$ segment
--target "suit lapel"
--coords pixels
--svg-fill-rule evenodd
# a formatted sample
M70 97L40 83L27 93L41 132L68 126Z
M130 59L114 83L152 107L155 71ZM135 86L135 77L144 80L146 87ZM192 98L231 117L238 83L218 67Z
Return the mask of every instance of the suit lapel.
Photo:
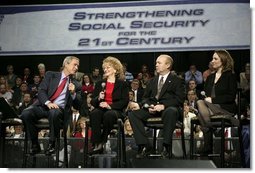
M154 98L157 94L158 89L158 85L159 75L153 79L151 80L153 80L152 89L152 96L154 96Z
M116 79L114 86L113 93L120 87L120 83L118 79Z
M56 73L52 75L52 83L49 85L52 85L48 87L53 89L50 90L50 96L52 96L57 89L58 87L58 85L60 81L61 77L61 73Z

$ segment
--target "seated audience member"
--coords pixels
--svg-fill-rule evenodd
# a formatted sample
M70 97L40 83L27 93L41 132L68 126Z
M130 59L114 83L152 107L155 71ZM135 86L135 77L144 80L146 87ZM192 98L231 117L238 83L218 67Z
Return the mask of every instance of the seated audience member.
M147 65L145 64L143 64L141 68L141 72L143 76L145 75L146 76L150 79L151 78L151 74L149 69Z
M13 138L23 138L24 137L23 126L21 125L17 125L12 128L14 128L14 132L12 133L10 137Z
M82 78L82 90L85 95L87 95L89 93L93 93L94 87L94 85L90 76L86 74L84 74Z
M31 96L33 99L34 100L37 98L38 90L41 80L41 78L39 74L35 74L33 78L34 83L33 81L33 83L28 85L29 91L31 92Z
M20 89L13 93L12 103L14 108L17 109L18 109L19 105L23 102L24 96L25 93L29 92L28 85L28 84L23 82L20 86Z
M185 73L185 82L187 83L191 80L195 80L197 85L200 84L204 83L203 82L203 78L202 73L198 70L197 69L195 65L193 64L194 65L190 65L190 67L188 71L186 72Z
M200 91L197 87L196 81L192 79L188 82L188 86L187 91L193 90L193 92L194 90L198 99L202 99L203 97L201 94L201 89Z
M14 69L13 65L7 65L7 73L6 77L9 88L11 88L15 85L15 81L17 77L18 76L14 73Z
M134 101L136 102L140 102L142 101L142 97L144 93L143 89L140 87L140 81L138 79L134 79L131 83L131 89L134 93Z
M77 125L77 129L73 136L76 139L73 139L71 154L70 158L70 165L72 165L72 167L76 167L76 168L82 165L83 165L84 158L84 139L86 134L85 131L86 125L86 121L88 121L89 120L85 117L82 117L78 120ZM91 131L89 128L88 135L88 139L92 138L91 137ZM91 150L92 146L90 142L88 145L88 149Z
M9 91L7 91L6 86L5 84L0 84L0 97L5 98L5 100L9 103L13 102L12 101L13 96L11 92Z
M187 94L187 106L189 106L189 111L197 115L198 113L197 106L197 102L198 98L195 91L193 90L189 90Z
M127 118L124 123L124 133L126 137L133 137L133 131L131 126L130 123L129 119Z
M45 77L46 69L45 65L43 63L39 63L37 67L38 67L38 72L41 80Z
M95 83L103 79L102 78L102 77L100 73L100 69L97 67L95 67L92 72L91 77L92 81L94 84L95 86Z
M134 103L134 91L130 90L129 93L129 102L125 110L125 115L128 116L128 114L131 110L130 104L131 105L133 101Z
M208 69L203 72L203 81L205 82L208 76L215 72L215 70L212 65L212 62L209 62Z
M73 107L71 108L72 112L72 116L70 124L70 131L72 135L70 136L74 136L74 135L77 130L78 126L78 122L81 117L81 116L78 110L77 110Z
M184 104L184 115L183 119L184 127L184 132L186 135L190 135L191 125L191 119L194 117L196 117L196 113L195 115L194 113L190 111L190 106L189 106L187 101L185 101Z
M74 76L73 77L78 81L81 83L82 83L84 74L83 72L76 72Z
M73 136L77 138L85 138L85 133L86 123L88 120L89 119L85 117L81 117L77 122L77 129L74 134ZM88 136L90 139L91 135L91 130L89 130L88 135L90 136Z
M132 73L127 71L127 63L123 63L122 66L123 64L123 69L125 77L125 82L126 80L129 84L133 81L134 77Z
M250 105L250 84L251 86L250 79L250 63L246 63L245 66L245 71L240 73L240 88L242 89L241 94L241 112L242 114L248 111L247 110L246 108Z
M18 75L15 81L15 85L11 88L11 91L12 93L17 92L20 90L20 86L22 83L22 78L19 76Z
M0 86L2 84L6 86L7 91L11 90L10 89L9 85L8 84L7 79L4 77L6 76L0 75Z
M23 71L23 78L22 79L23 83L27 83L28 85L33 83L33 80L30 68L26 67L25 67Z
M177 120L182 116L180 112L182 108L185 97L184 81L183 81L175 75L173 75L170 73L173 63L173 59L168 55L160 55L156 61L156 69L158 75L151 79L146 87L142 102L138 103L133 102L133 106L132 104L131 107L133 111L129 114L129 118L134 134L135 141L138 146L138 152L135 158L143 158L147 156L150 152L151 147L144 127L144 123L148 118L158 116L162 117L163 123L163 144L164 148L162 154L164 158L172 157L171 149L172 139L173 132L174 132Z
M83 92L82 97L82 105L79 111L81 115L88 116L90 113L94 108L94 107L91 103L92 97L92 93L84 94Z
M17 113L20 115L22 111L30 106L33 102L32 101L31 94L28 92L26 92L25 94L24 92L23 101L18 107Z

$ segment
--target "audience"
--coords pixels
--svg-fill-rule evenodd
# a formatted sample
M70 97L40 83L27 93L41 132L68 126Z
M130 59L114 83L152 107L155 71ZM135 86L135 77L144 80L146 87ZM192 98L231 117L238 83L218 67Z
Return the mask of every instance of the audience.
M0 74L0 97L4 97L9 102L13 104L19 114L26 108L33 103L33 97L37 95L38 87L45 74L45 65L41 62L38 66L38 72L34 73L28 68L24 68L24 76L22 77L15 74L13 65L8 65L6 68L8 73L4 76ZM189 69L183 76L187 84L187 91L186 89L187 99L184 104L184 130L186 135L190 135L190 119L198 114L197 100L203 98L200 88L196 89L198 84L203 85L211 75L215 75L217 68L214 68L212 60L207 67L209 68L202 73L196 69L196 65L190 65ZM70 129L72 133L71 137L80 138L84 138L85 121L87 121L89 117L81 117L82 114L87 116L97 107L90 102L95 98L92 94L95 86L95 82L101 81L100 68L94 67L92 74L84 74L82 71L83 77L81 78L82 86L82 90L85 94L84 99L85 101L83 106L84 110L74 110L73 115L77 112L82 112L76 119L76 123L75 127L72 120L70 123ZM148 83L152 76L149 71L147 65L143 65L139 74L126 71L127 65L126 63L122 63L126 81L130 82L129 103L125 111L131 111L133 102L141 103L143 95ZM246 117L246 112L250 105L250 63L246 63L244 71L240 73L240 87L242 90L242 98L246 100L241 102L245 108L242 113ZM23 137L24 133L21 126L8 127L9 136L15 138ZM129 121L128 116L124 124L125 136L133 139L134 133ZM204 127L197 125L195 128L195 138L200 139L203 137L203 133ZM76 143L74 150L78 149L81 154L83 151L83 141L79 143ZM49 135L49 130L43 130L38 133L38 137L44 137ZM131 148L127 143L126 147L127 151L136 148L136 144L133 142ZM246 141L246 151L247 157L249 152L249 146ZM205 149L201 151L205 153L211 152L210 150ZM197 148L201 147L200 141L197 142ZM140 154L141 146L139 146L138 158ZM133 74L138 74L135 80ZM35 74L32 81L31 74ZM100 151L100 146L96 145L94 149L98 147ZM89 139L92 134L90 130L89 135ZM156 69L154 75L158 75ZM176 71L171 71L172 75ZM250 163L246 161L247 166ZM211 95L207 93L206 96ZM99 151L96 149L95 153ZM178 71L177 74L181 74ZM166 145L164 146L168 147L170 146Z

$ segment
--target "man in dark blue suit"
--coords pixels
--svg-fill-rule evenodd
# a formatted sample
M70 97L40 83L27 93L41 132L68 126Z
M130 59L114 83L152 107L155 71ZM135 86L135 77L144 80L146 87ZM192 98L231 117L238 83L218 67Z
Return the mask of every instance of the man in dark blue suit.
M58 138L62 124L66 127L71 116L71 106L79 107L81 100L80 95L81 85L71 77L78 71L79 63L79 59L73 56L69 56L64 59L62 68L62 72L56 72L48 71L45 76L39 87L38 94L38 99L29 107L24 110L21 115L21 118L26 128L26 132L30 138L32 142L32 146L31 151L34 154L41 152L40 146L38 142L38 131L35 124L39 119L44 118L48 118L49 122L50 130L50 138L49 145L46 151L47 154L52 154L55 150L55 141L57 136Z
M168 55L160 55L156 61L156 70L158 75L153 78L148 83L144 93L143 100L139 103L133 102L130 107L133 111L130 113L129 118L134 134L135 141L138 146L138 152L135 158L142 158L149 154L150 148L149 142L144 127L144 121L151 117L157 116L161 116L164 125L163 130L163 143L164 149L162 153L163 157L167 158L172 156L170 152L172 141L172 135L175 128L176 122L182 115L180 111L183 106L184 100L185 98L184 81L183 81L175 75L170 73L173 63L173 59Z

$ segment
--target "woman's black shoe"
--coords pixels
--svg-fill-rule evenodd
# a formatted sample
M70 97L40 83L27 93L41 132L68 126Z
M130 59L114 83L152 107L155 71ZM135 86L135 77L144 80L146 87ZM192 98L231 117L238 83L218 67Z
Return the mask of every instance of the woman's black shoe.
M102 154L103 152L103 148L99 148L101 149L93 149L90 153L89 151L89 155Z
M37 143L35 144L33 144L31 150L31 154L37 154L41 152L41 149L39 144Z
M96 145L94 149L88 154L92 155L97 154L102 154L103 152L103 144L101 143L97 145Z

